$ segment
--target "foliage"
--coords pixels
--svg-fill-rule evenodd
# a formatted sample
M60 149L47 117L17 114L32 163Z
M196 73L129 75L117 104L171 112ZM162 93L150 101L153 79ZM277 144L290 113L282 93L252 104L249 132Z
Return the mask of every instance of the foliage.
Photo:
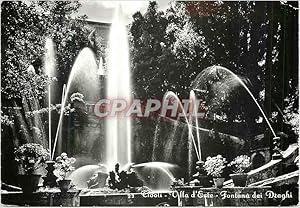
M6 98L19 97L22 95L29 95L33 93L35 94L42 95L43 93L42 89L46 84L46 77L43 75L38 75L27 70L31 64L34 64L34 61L38 59L39 55L43 53L43 42L41 34L45 33L44 23L41 16L36 13L34 6L28 6L19 0L18 2L2 2L1 25L2 34L1 36L2 70L2 95Z
M298 88L295 92L295 94L291 94L287 97L284 99L284 103L285 107L284 106L283 113L284 113L283 118L285 123L291 126L292 131L297 135L299 135L299 111L298 104L297 104L299 101L299 93Z
M68 173L74 170L74 167L71 165L76 162L76 159L72 157L70 158L68 157L66 153L62 153L61 155L56 157L54 166L56 171L58 174L59 180L64 180L66 178L67 174Z
M227 162L225 157L224 159L221 155L218 155L214 157L207 157L206 161L205 162L204 166L203 166L206 171L208 175L210 175L214 177L221 177L221 175L223 172Z
M25 115L28 118L32 118L36 115L40 114L41 115L46 114L50 111L56 111L59 115L61 112L61 104L50 105L50 109L48 108L42 108L37 110L29 111L26 112ZM70 97L70 99L71 103L75 101L78 101L84 104L85 102L83 98L85 97L80 93L73 93ZM68 116L70 113L75 111L75 109L73 108L71 108L71 104L70 103L64 107L64 115ZM9 117L4 115L2 119L4 120L6 120L2 123L7 125L12 124L12 121L8 120L9 118Z
M231 167L233 172L236 173L243 173L251 166L250 157L246 155L242 155L238 156L232 161L227 165L230 167Z
M78 1L4 1L1 5L1 96L2 105L1 106L1 123L5 125L14 124L10 126L14 129L21 129L13 140L24 139L28 142L33 142L42 143L47 146L45 138L44 118L49 110L59 110L60 105L51 106L50 109L44 107L45 101L44 97L47 92L47 85L51 83L55 84L56 94L60 94L59 90L62 89L62 84L68 80L69 73L77 55L85 47L90 46L95 52L98 58L103 55L104 50L98 38L93 45L90 44L89 35L91 32L91 28L86 27L85 16L76 16L76 13L81 5ZM56 70L52 78L46 75L44 66L46 49L45 45L47 39L51 39L54 43ZM33 131L38 128L42 132L43 138L36 138ZM61 102L57 100L61 96L54 96L52 102ZM19 107L23 108L19 110L12 109ZM37 123L37 118L40 119Z
M1 92L4 105L11 106L11 100L25 97L29 99L37 99L41 100L47 92L45 88L49 83L54 81L54 78L47 77L44 72L45 39L49 38L53 40L55 44L56 58L57 67L58 71L56 75L58 80L57 84L65 82L68 78L70 70L79 51L83 48L89 45L88 35L91 31L84 26L84 17L73 17L80 6L79 1L34 1L30 2L16 1L6 1L1 4L2 13L1 14L1 51L2 55L1 64L2 70L1 77L2 85ZM100 49L99 44L95 44L94 48L98 53Z
M3 114L3 112L1 109L1 115L0 120L1 118L1 124L3 125L10 126L14 124L13 120L10 119L9 116Z
M21 165L26 174L31 174L32 172L40 167L49 159L50 155L48 150L44 149L42 145L34 143L28 143L21 146L14 152L15 156L15 160Z

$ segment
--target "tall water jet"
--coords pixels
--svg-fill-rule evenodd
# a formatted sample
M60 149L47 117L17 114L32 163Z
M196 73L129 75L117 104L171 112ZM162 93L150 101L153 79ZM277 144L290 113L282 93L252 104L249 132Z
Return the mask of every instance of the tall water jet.
M122 99L129 103L131 99L131 84L130 79L129 56L128 36L126 26L120 5L116 9L113 21L111 26L109 38L108 72L107 73L107 84L106 88L107 92L107 97L109 100L118 99ZM106 119L106 162L111 168L117 161L122 165L124 165L131 162L131 122L129 117L125 117L125 115L121 113Z
M55 54L54 43L52 39L51 38L47 38L45 44L44 66L45 73L49 78L53 78L55 75L56 63ZM48 143L49 147L48 147L51 154L52 144L52 137L51 133L52 129L51 114L51 99L52 89L51 91L52 86L51 81L48 85L48 96L47 94L48 100L47 102L48 106Z
M62 120L60 127L58 127L59 129L59 133L58 140L61 141L62 141L63 129L62 130L63 122ZM61 104L63 102L65 95L66 88L66 84L64 84L63 87L61 100ZM58 143L56 149L57 147L56 151L60 153L61 151L62 153L62 143L60 142Z

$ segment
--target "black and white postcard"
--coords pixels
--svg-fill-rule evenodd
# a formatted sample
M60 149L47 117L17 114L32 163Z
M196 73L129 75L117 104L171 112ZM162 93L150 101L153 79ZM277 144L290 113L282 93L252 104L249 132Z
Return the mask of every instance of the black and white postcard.
M299 1L182 1L168 0L146 1L109 1L101 0L47 1L19 0L21 1L1 1L1 206L85 206L213 206L217 207L268 206L297 206L299 202L299 31Z

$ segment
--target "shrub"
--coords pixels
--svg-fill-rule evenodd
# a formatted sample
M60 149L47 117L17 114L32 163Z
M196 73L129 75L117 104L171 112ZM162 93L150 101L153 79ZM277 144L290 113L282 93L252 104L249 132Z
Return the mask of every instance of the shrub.
M50 158L50 154L48 150L44 149L42 145L34 143L28 143L21 146L14 152L15 156L15 160L20 164L26 174L31 174L35 170L39 168Z
M222 172L223 174L224 169L226 166L225 164L227 163L226 158L224 158L220 155L218 155L214 157L207 157L206 161L205 162L204 167L208 175L210 175L214 177L221 177Z
M231 167L233 172L236 173L244 173L246 169L247 169L251 166L250 157L249 157L246 155L240 155L242 156L238 156L232 161L228 164L228 167Z

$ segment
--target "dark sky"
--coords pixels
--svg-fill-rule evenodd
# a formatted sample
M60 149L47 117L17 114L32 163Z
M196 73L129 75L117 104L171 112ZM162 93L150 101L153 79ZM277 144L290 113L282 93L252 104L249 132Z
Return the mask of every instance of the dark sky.
M79 15L83 15L84 14L88 15L88 18L94 20L105 22L111 22L112 20L114 8L120 4L127 18L128 24L131 20L131 15L137 11L141 11L143 13L146 11L149 1L124 1L92 0L81 0L82 7L79 10ZM168 6L170 0L158 0L157 2L160 10L165 10Z

